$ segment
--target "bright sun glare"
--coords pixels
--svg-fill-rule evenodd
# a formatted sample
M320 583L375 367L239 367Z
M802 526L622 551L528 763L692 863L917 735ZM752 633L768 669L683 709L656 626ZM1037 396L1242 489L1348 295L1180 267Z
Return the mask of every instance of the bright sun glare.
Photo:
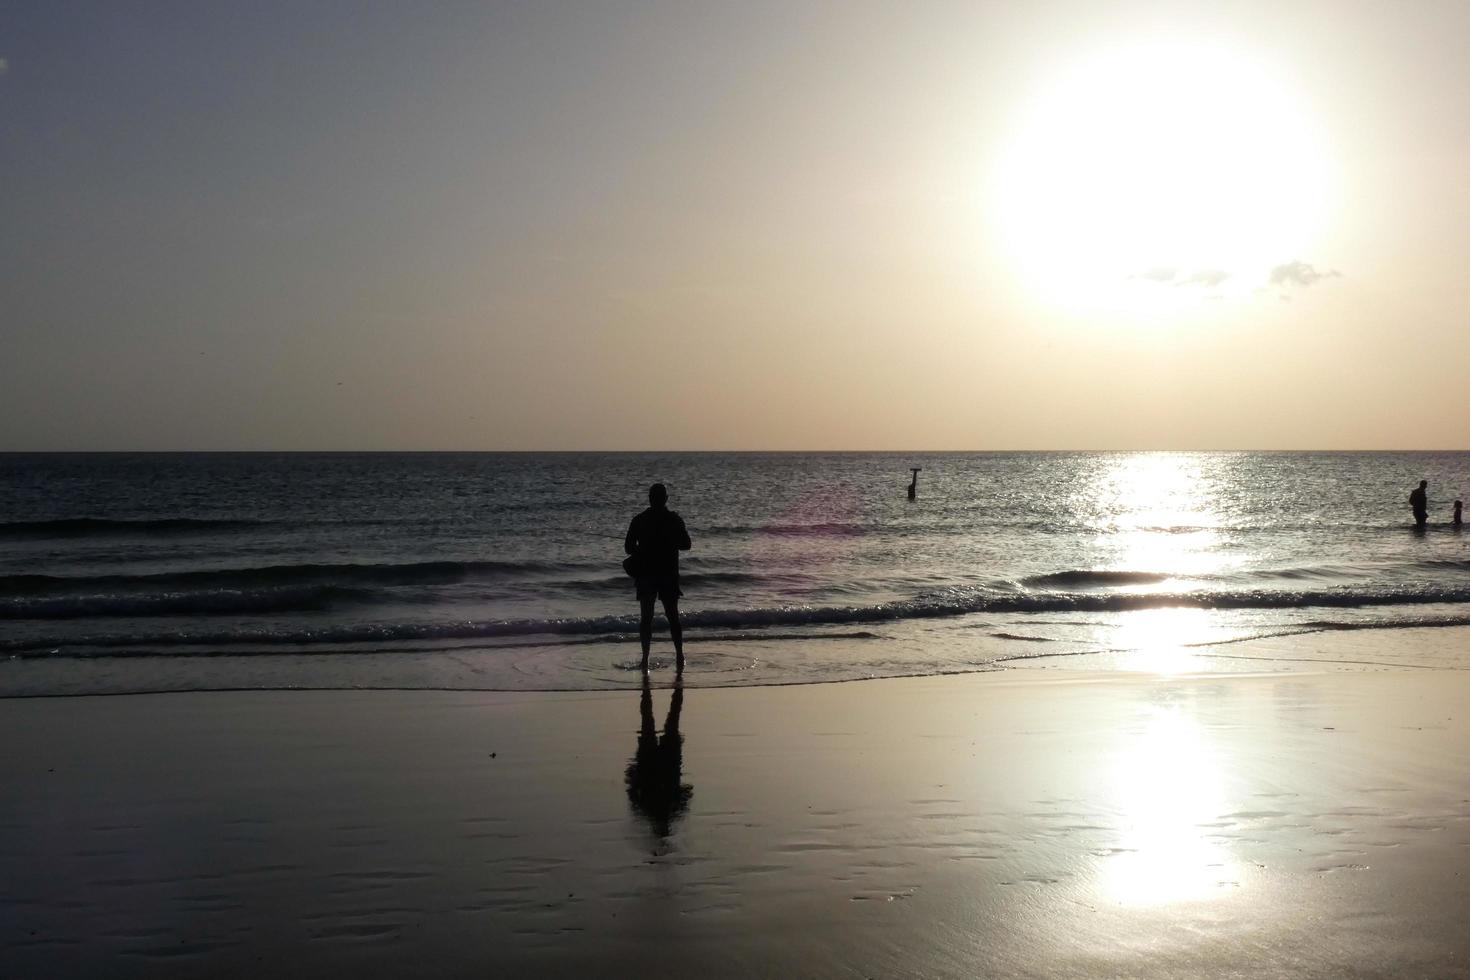
M1292 87L1246 53L1194 42L1152 40L1112 46L1071 62L1023 102L992 177L992 206L1003 243L1031 290L1063 307L1137 309L1251 292L1262 284L1269 268L1307 255L1326 221L1331 180L1328 155L1313 118Z

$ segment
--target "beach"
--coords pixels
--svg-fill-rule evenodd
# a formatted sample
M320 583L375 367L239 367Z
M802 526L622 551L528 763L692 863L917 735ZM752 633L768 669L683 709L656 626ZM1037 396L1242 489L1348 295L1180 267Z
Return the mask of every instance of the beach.
M1337 980L1470 977L1470 469L1465 240L1470 218L1470 4L1135 0L1029 3L265 3L0 5L0 310L0 980L448 978Z
M682 690L678 744L645 754L640 692L256 691L0 700L6 792L0 811L5 892L0 976L637 976L1362 976L1469 976L1470 730L1464 714L1470 674L1448 669L1340 670L1307 663L1284 673L1183 673L1038 669L833 684ZM658 730L669 725L673 674L656 671L649 707ZM630 794L628 766L639 762L676 769L653 774L668 793Z

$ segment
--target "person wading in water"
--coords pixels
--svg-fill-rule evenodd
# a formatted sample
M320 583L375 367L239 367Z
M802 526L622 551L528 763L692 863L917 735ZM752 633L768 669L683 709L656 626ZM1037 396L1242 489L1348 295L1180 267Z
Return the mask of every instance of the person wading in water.
M1427 524L1428 516L1427 491L1427 480L1421 480L1417 489L1411 492L1409 500L1416 526L1423 528Z
M630 557L641 614L640 637L642 652L642 670L647 674L652 633L655 598L661 600L676 653L677 670L682 673L685 663L682 641L682 630L678 613L679 585L678 552L691 549L691 541L683 520L677 513L667 508L667 490L662 483L650 487L648 494L650 507L632 518L625 539L625 551Z

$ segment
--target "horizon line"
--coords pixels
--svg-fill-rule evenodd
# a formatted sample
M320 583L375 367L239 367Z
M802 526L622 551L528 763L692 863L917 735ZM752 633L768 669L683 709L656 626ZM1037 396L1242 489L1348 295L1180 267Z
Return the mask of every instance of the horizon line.
M1141 448L1102 447L1098 448L1038 448L982 449L885 448L871 449L828 448L780 449L389 449L7 449L0 449L0 456L51 455L418 455L454 455L477 454L512 455L643 455L654 454L707 455L716 454L741 455L864 454L875 455L920 454L924 455L977 454L1178 453L1468 453L1469 448Z

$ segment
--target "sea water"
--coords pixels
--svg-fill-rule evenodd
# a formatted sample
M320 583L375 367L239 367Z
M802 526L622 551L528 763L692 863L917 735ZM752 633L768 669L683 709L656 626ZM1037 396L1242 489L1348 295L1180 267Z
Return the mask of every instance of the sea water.
M1149 648L1161 664L1261 637L1343 630L1395 630L1470 626L1470 539L1449 524L1451 500L1470 490L1470 453L1078 453L304 454L0 454L0 695L253 687L439 687L492 689L593 689L638 683L637 604L622 566L624 530L654 481L665 483L694 540L682 563L689 684L794 683L983 669L1061 656L1076 667L1104 653ZM1420 479L1430 480L1431 526L1414 529L1406 498ZM661 622L654 666L672 658ZM906 495L911 467L921 467L915 500Z

